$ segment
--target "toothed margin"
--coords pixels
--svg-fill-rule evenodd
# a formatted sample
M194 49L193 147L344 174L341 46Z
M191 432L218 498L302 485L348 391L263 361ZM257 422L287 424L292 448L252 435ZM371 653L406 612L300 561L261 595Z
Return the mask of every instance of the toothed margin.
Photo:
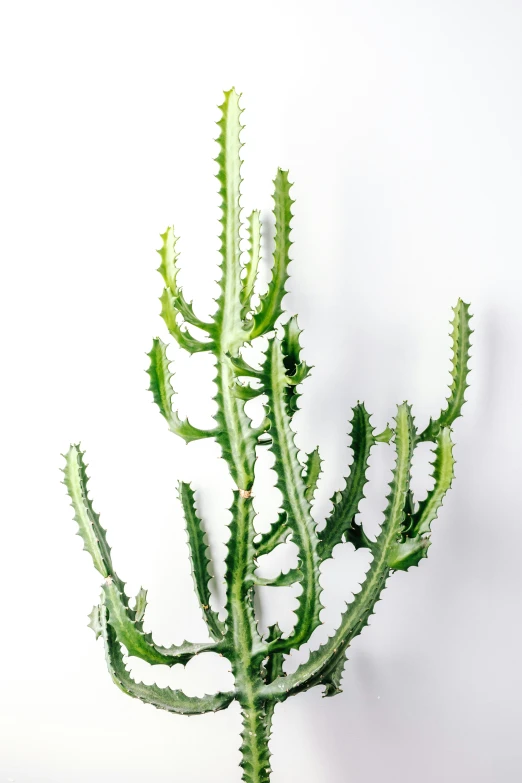
M262 227L259 210L253 210L248 218L248 230L249 244L248 261L244 268L245 272L242 281L241 299L242 309L241 315L243 319L246 319L252 309L251 300L253 294L258 272L259 265L261 258L261 249Z
M333 506L332 512L326 521L325 527L318 533L319 542L318 547L319 555L322 562L331 557L335 546L344 541L350 541L357 548L368 544L361 525L354 524L355 517L359 510L360 504L364 497L364 489L367 482L366 474L369 464L369 459L372 448L375 444L374 429L370 423L370 417L363 403L358 403L353 409L351 436L351 446L353 454L353 459L348 476L345 481L345 488L341 491L337 491L331 499Z
M307 690L317 684L325 684L328 673L338 665L351 641L365 626L383 589L390 570L388 562L390 553L402 532L406 494L409 488L412 458L415 441L415 431L410 406L405 403L398 408L395 431L395 438L397 455L388 497L388 502L384 515L384 521L373 551L374 557L359 591L342 617L340 627L332 637L317 650L311 653L307 662L300 665L294 673L276 679L270 684L266 684L259 695L265 698L275 698L281 701L294 693Z
M276 648L288 651L306 641L320 622L319 616L322 605L320 601L319 564L317 553L317 539L315 531L315 523L311 515L310 504L306 497L306 488L302 476L303 468L297 459L297 452L285 402L284 395L286 376L280 341L274 337L269 341L264 369L268 399L266 414L270 424L269 434L272 438L272 443L269 447L275 457L274 471L277 477L276 486L282 494L282 508L287 514L287 525L292 531L292 539L299 551L298 568L304 573L303 590L298 597L297 620L290 637L273 642Z
M182 420L172 406L172 399L175 393L172 384L173 375L170 371L170 362L166 353L167 345L159 338L154 338L151 351L147 355L151 361L147 371L150 381L149 389L152 393L154 401L168 424L170 430L188 443L197 440L216 436L216 432L212 430L205 430L194 427L187 419Z
M196 510L194 490L186 482L179 482L178 491L184 514L187 530L190 560L193 579L196 592L203 614L204 619L211 635L215 639L222 638L224 631L224 624L220 621L217 613L210 608L210 600L211 596L209 584L212 577L210 569L212 562L207 534L203 527L203 523Z
M260 707L255 707L250 710L242 710L242 743L240 748L241 758L240 765L243 771L242 780L246 783L269 783L271 773L269 743L270 731L265 710Z
M293 217L291 209L294 201L290 196L290 190L292 186L288 178L288 171L278 169L274 182L274 215L276 228L272 275L267 292L262 298L259 306L254 316L249 338L253 339L269 332L273 329L277 320L282 313L282 301L286 293L286 283L288 279L288 266L290 262L290 249L293 243L290 238L291 229L290 224Z
M127 615L121 600L121 596L115 584L106 582L103 586L104 598L104 604L109 613L109 622L119 642L125 646L129 655L138 657L151 664L162 664L171 667L177 664L186 665L193 657L202 652L217 650L215 642L195 644L184 641L180 646L174 645L168 648L160 646L155 644L151 635L142 631Z
M213 695L201 697L188 697L181 691L168 688L161 688L155 685L148 686L134 681L125 666L122 651L113 629L107 619L107 612L106 607L102 606L100 611L105 647L107 665L112 678L116 685L126 694L155 707L169 712L186 715L202 714L208 712L214 712L227 708L234 698L234 693L220 693Z
M469 385L467 379L470 371L469 366L471 342L470 338L473 333L469 326L472 317L469 311L471 306L459 299L457 305L453 308L454 316L451 335L452 341L452 361L450 394L447 400L447 405L436 420L430 419L429 425L419 436L419 441L435 440L441 428L449 426L461 415L462 408L465 403L465 393Z
M433 470L431 475L434 479L434 487L420 504L418 510L412 514L410 521L410 528L405 530L401 541L397 543L395 549L390 556L390 567L396 570L406 570L419 565L421 560L427 557L428 549L431 544L431 524L437 517L445 496L451 487L454 476L454 468L453 445L449 428L444 428L439 434L435 451L435 458L432 464Z
M311 503L313 502L315 493L317 489L318 482L322 472L322 467L323 461L320 456L318 447L308 455L303 475L303 479L306 486L305 495L308 501Z

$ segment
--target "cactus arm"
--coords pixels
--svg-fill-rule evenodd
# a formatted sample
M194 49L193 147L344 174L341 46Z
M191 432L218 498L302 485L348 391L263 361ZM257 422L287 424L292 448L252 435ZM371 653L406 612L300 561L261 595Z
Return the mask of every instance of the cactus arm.
M85 462L85 452L82 452L79 444L71 445L65 457L64 482L68 492L74 512L74 518L78 525L78 533L84 542L84 548L91 556L94 566L104 578L111 577L123 594L124 584L115 572L112 563L111 550L106 539L106 530L101 526L99 514L95 512L88 493L88 483L87 466Z
M196 655L201 652L209 651L220 652L215 642L196 644L185 642L181 645L167 648L155 644L149 634L145 634L138 628L138 624L130 619L125 609L124 600L113 582L108 580L103 586L104 598L104 603L109 613L109 621L119 643L125 646L130 656L138 657L151 664L163 664L171 667L177 664L185 665Z
M240 356L233 357L235 356L228 355L229 361L234 373L238 378L243 376L261 379L263 375L262 369L256 369L252 367Z
M393 437L393 430L387 425L383 431L376 435L374 435L374 439L377 444L377 442L389 444Z
M321 470L322 460L321 460L318 447L309 454L307 459L303 478L306 487L305 492L305 496L309 503L312 503L317 486L318 481L321 474Z
M271 683L264 686L261 693L263 697L283 700L293 693L308 689L316 685L328 683L328 674L344 658L347 647L366 625L372 613L390 572L390 561L396 543L402 532L404 517L404 508L409 487L411 463L415 438L413 423L409 406L405 403L398 407L396 419L395 438L397 455L383 524L373 550L374 557L360 591L348 607L342 618L340 626L334 635L316 651L312 652L307 662L300 665L293 674L277 678Z
M242 310L242 317L245 318L251 308L250 302L253 292L261 257L261 223L259 210L253 210L248 218L248 228L249 246L248 261L245 267L246 272L242 280L241 298Z
M171 225L161 236L162 242L162 247L157 251L161 259L160 265L158 269L165 283L165 290L171 297L173 306L183 317L188 323L212 334L214 329L214 324L204 322L195 315L191 304L186 301L181 290L177 284L178 266L179 253L177 251L176 247L178 240L174 233L174 229Z
M287 651L307 640L319 622L320 603L319 564L317 553L317 541L314 522L310 512L310 504L306 497L306 486L302 477L303 469L297 458L297 451L285 400L286 376L280 341L274 337L269 343L265 368L267 381L269 432L273 441L270 447L275 457L276 486L280 489L283 497L283 509L287 514L287 523L292 531L292 537L299 550L300 568L303 573L303 591L299 597L299 606L297 610L297 622L289 638L274 641L274 645L278 648Z
M215 611L210 608L210 596L209 581L211 577L209 570L211 563L208 553L209 549L202 523L196 512L194 493L190 486L184 482L179 483L179 494L183 509L187 528L191 563L195 588L205 621L212 637L218 639L223 636L224 627Z
M290 237L290 222L292 218L291 206L294 202L290 196L290 184L288 178L288 172L278 169L274 184L274 213L276 229L275 246L272 278L267 292L264 296L258 309L254 316L250 337L252 339L269 331L273 328L278 317L282 314L281 303L285 293L285 285L288 278L289 251L292 244Z
M192 303L187 301L184 297L182 289L178 289L177 295L173 299L173 304L175 308L186 322L190 325L198 328L206 332L211 336L214 332L214 324L212 323L206 322L197 317L194 312ZM212 345L209 343L205 343L206 346Z
M358 404L353 408L352 427L352 440L353 460L344 490L335 494L332 499L334 504L332 511L323 530L318 533L319 541L318 554L323 561L332 556L332 552L335 546L344 540L349 541L357 547L364 544L365 538L361 526L354 526L354 518L358 511L359 505L364 495L364 488L366 484L366 474L370 452L375 442L369 415L363 404Z
M225 100L220 108L222 115L218 123L220 133L218 138L219 152L217 158L222 213L220 241L221 265L222 274L219 284L221 292L217 301L218 307L215 317L215 352L217 360L216 393L217 412L215 416L217 427L216 437L233 478L239 489L250 491L253 482L256 438L249 418L244 411L245 401L234 395L233 388L236 374L232 360L238 358L239 349L246 337L241 316L240 211L240 185L241 181L240 138L241 125L240 120L239 96L234 89L225 93Z
M404 531L403 541L397 542L390 559L390 568L397 570L406 570L412 566L418 565L421 559L427 557L427 551L430 544L431 524L436 518L445 496L451 486L454 475L454 468L453 445L449 428L443 428L437 438L433 475L435 482L433 489L429 492L425 500L419 504L419 509L412 514L410 528Z
M181 691L168 688L161 688L155 685L148 686L142 683L138 683L133 680L125 666L122 651L114 630L108 621L106 607L102 605L100 613L107 665L112 678L116 685L125 693L157 708L178 714L188 715L201 714L225 709L234 699L234 693L219 693L202 697L188 697Z
M128 599L124 591L124 584L113 568L110 548L107 542L105 529L101 526L99 515L94 511L87 489L88 479L83 453L78 445L72 445L65 456L66 462L64 471L65 483L69 493L79 528L79 534L84 541L86 551L91 555L95 567L105 578L104 592L111 619L122 642L129 649L129 653L142 658L150 663L163 663L171 666L177 663L185 663L204 648L209 649L210 645L193 645L186 643L180 648L159 648L152 642L151 637L141 632L141 617L137 618L136 611L129 608ZM101 629L95 607L91 613L89 625L98 637ZM140 601L143 609L143 594Z
M152 393L154 400L172 432L184 439L186 443L196 440L215 436L215 430L206 430L194 427L187 419L182 420L172 407L172 398L174 394L171 381L172 375L169 369L169 362L166 352L166 344L159 338L154 338L151 351L147 354L150 359L150 364L147 371L150 381L149 389Z
M197 352L210 351L214 350L214 344L213 340L201 341L193 337L184 329L183 330L177 320L180 313L177 305L179 305L179 297L175 298L171 293L169 289L165 288L160 298L161 306L162 304L161 315L169 332L175 339L181 348L192 354Z
M266 533L262 534L258 541L254 543L255 552L257 557L270 553L280 544L285 542L292 533L291 529L287 526L287 513L284 511L280 514L278 519Z
M238 383L237 381L232 383L232 391L233 395L237 398L245 401L253 399L265 393L263 387L256 388L249 385Z
M462 408L465 402L465 393L468 387L469 362L471 345L470 340L472 332L470 328L470 305L459 299L454 309L454 317L452 323L452 349L453 355L452 360L450 394L447 400L447 405L436 420L431 419L427 427L419 436L419 441L435 441L438 433L442 427L450 427L461 414Z
M254 575L254 584L262 586L269 586L276 587L287 586L303 581L303 574L301 570L297 568L294 569L290 569L288 572L279 574L277 577L265 578Z
M233 89L225 93L224 103L220 107L222 115L218 123L220 131L218 138L219 152L216 159L219 168L217 176L220 186L222 215L221 220L222 230L220 235L222 260L221 264L222 276L220 282L221 294L218 300L218 309L215 319L221 331L221 343L227 343L235 347L242 332L241 305L240 301L241 293L240 204L241 166L240 152L242 145L240 141L240 132L242 128L240 121L241 111L239 104L239 95Z

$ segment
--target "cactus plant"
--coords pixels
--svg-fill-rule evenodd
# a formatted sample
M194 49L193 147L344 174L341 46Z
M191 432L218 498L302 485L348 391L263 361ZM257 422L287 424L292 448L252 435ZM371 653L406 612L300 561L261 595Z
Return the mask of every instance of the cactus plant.
M161 314L171 335L188 353L207 351L216 357L215 428L200 429L178 416L172 406L174 392L165 342L154 338L148 371L153 398L170 429L187 443L202 438L216 438L234 483L226 572L226 614L221 617L211 606L209 583L210 555L191 485L179 483L179 494L186 521L195 590L208 628L209 641L164 648L143 630L147 591L141 589L134 602L126 595L124 582L115 571L105 532L89 498L85 456L79 445L72 445L65 456L65 481L83 542L103 580L101 597L90 616L90 627L103 639L109 671L115 683L125 693L169 712L190 715L225 709L234 699L240 703L243 722L241 752L242 779L247 783L267 783L270 778L269 736L275 706L289 697L321 685L328 698L339 693L348 646L368 622L390 574L416 566L428 553L432 524L451 485L454 471L451 426L461 413L467 382L471 330L469 306L460 300L454 309L452 377L447 407L419 433L407 402L398 406L393 425L377 435L361 402L353 408L351 423L352 462L344 488L333 495L331 512L319 531L310 511L322 465L317 449L301 461L294 440L292 424L301 385L311 370L301 358L300 335L296 317L284 315L283 306L290 262L292 205L288 172L278 169L274 182L275 237L271 280L263 296L253 294L260 263L261 213L253 210L246 222L249 240L248 260L244 264L240 247L241 111L236 91L226 92L220 111L217 164L222 209L220 293L215 314L209 322L199 319L178 284L178 255L173 227L162 235L160 272L164 283ZM360 589L346 609L336 632L289 675L284 670L284 656L306 643L320 623L321 603L320 568L341 542L370 549L372 560ZM126 667L122 649L152 664L184 664L203 651L219 652L230 661L235 682L232 691L203 697L188 697L182 691L135 683ZM356 516L364 493L370 450L381 443L393 443L396 456L382 527L373 541ZM264 635L260 632L253 599L256 584L286 585L301 582L295 626L284 636L276 624ZM256 534L253 501L254 469L258 447L273 451L278 488L282 499L279 517L267 534ZM433 487L422 502L416 502L409 485L414 448L424 440L434 445ZM258 578L256 560L288 539L299 549L298 567L270 581ZM256 368L245 361L241 348L264 335L264 359ZM262 394L266 414L261 426L254 427L244 408L247 401ZM207 337L199 340L189 329L195 327Z

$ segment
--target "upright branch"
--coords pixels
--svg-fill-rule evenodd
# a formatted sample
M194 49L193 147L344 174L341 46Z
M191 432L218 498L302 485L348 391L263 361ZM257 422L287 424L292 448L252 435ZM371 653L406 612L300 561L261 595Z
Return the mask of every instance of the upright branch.
M377 435L363 402L353 406L351 425L352 461L342 488L333 494L329 517L317 526L312 513L314 497L323 469L318 448L301 459L295 444L293 421L304 383L312 369L301 357L300 331L296 316L283 311L291 254L292 197L288 171L278 170L273 183L275 233L268 289L260 296L256 278L266 260L261 253L262 220L260 210L252 210L244 222L241 207L241 113L238 93L230 89L220 107L217 166L221 211L219 294L214 315L208 322L198 317L193 303L187 300L177 281L180 261L174 229L170 226L161 237L159 272L162 278L161 314L168 333L188 353L210 352L215 360L215 427L201 428L178 415L167 343L157 336L149 353L149 390L170 430L186 442L215 437L235 486L231 498L228 549L225 566L226 606L222 616L214 606L210 583L214 569L204 521L197 508L195 489L180 481L178 492L187 530L189 555L196 595L207 626L208 639L169 647L160 646L144 628L148 592L142 588L132 599L114 567L106 533L89 497L87 467L80 445L72 445L65 456L64 479L83 543L102 579L101 597L89 615L89 627L103 640L109 673L122 692L166 711L189 715L221 710L237 699L242 712L241 775L244 783L268 783L270 778L269 742L275 705L292 695L320 685L326 697L339 694L348 646L367 624L389 576L398 570L406 571L427 556L433 525L454 476L452 427L464 404L468 377L471 333L469 306L460 300L455 307L452 334L453 352L450 393L445 409L418 434L409 403L399 404L393 424ZM321 602L320 567L325 560L335 556L335 547L349 545L370 550L371 562L359 591L346 609L336 632L289 675L284 668L285 655L307 643L320 622ZM200 697L187 696L182 691L134 682L126 666L124 652L154 665L185 665L196 655L213 651L229 659L235 685L229 692ZM374 540L365 532L360 513L372 449L391 443L395 451L395 464L380 532ZM284 636L276 623L263 636L256 611L255 592L257 585L280 586L298 583L298 602L293 629ZM281 507L268 533L256 534L253 500L256 457L261 446L272 451ZM434 444L433 487L419 503L409 485L415 447L424 440ZM289 540L298 548L298 567L268 580L258 576L256 560ZM259 396L266 411L262 423L254 427L245 403ZM259 346L265 356L257 367L248 363L242 354L245 345ZM243 233L248 235L247 253L240 251Z

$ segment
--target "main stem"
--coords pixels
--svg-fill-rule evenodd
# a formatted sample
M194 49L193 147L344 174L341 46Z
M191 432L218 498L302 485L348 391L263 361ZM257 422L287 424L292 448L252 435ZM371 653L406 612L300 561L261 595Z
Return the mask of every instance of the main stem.
M262 687L261 668L264 646L258 631L253 604L254 536L252 499L250 493L254 478L256 435L244 410L245 403L233 393L235 378L229 357L236 357L245 338L241 314L240 187L240 112L237 93L233 91L226 94L220 126L219 182L222 199L222 293L216 318L217 394L218 412L216 418L220 432L220 444L237 489L234 494L227 562L227 641L236 688L236 695L242 709L243 727L241 748L244 783L269 783L268 726L265 705L259 694Z
M250 710L243 708L242 712L243 724L241 751L242 755L243 781L250 783L270 783L270 755L268 745L270 734L270 728L266 718L266 713L263 708L259 708Z

